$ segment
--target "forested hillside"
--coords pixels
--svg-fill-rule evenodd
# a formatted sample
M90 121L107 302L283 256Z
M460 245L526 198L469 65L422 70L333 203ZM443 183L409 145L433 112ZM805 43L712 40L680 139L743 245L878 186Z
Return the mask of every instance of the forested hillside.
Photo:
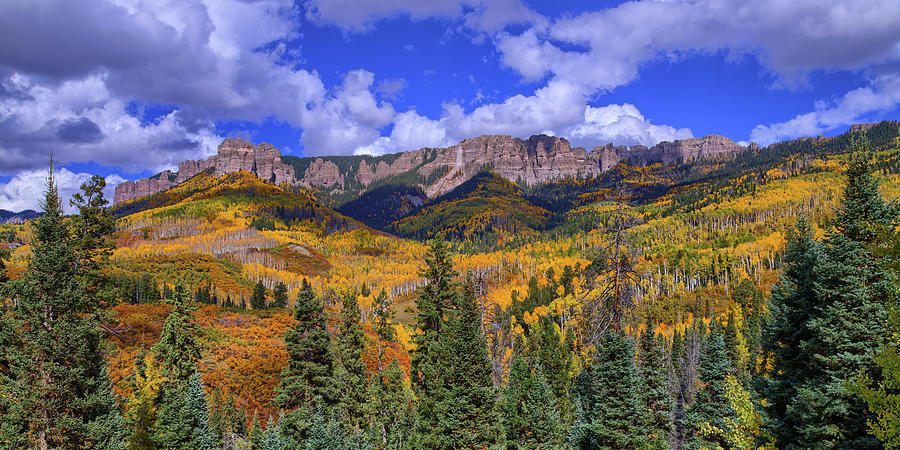
M72 202L79 214L64 216L51 172L41 215L25 224L0 224L0 294L4 305L0 329L0 447L17 448L608 448L888 448L900 446L900 423L897 418L898 316L900 149L898 122L883 122L862 133L792 141L726 155L664 165L633 166L624 161L595 178L572 178L539 185L519 185L485 170L446 194L429 200L412 180L391 179L351 200L261 180L247 172L201 173L174 188L107 208L102 177L95 177ZM311 161L289 160L299 172ZM346 158L348 168L362 159Z

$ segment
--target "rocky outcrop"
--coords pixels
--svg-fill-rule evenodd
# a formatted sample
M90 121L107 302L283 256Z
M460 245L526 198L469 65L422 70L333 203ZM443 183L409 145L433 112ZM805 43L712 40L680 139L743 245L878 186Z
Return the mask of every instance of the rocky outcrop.
M388 157L362 159L355 168L354 180L364 187L383 179L414 170L424 180L423 187L429 197L445 193L466 181L484 168L491 168L495 173L512 181L534 184L567 177L592 177L623 161L639 165L658 163L668 164L676 162L737 152L746 149L727 138L717 135L661 143L653 147L637 146L630 147L609 145L595 148L590 154L584 148L572 147L567 139L543 135L532 136L528 139L519 139L504 135L485 135L463 141L451 147L410 151ZM325 187L342 186L348 173L341 173L336 164L329 164L327 159L318 158L311 162L298 183L308 187Z
M588 158L595 162L597 170L604 172L613 166L623 161L636 165L647 165L658 163L665 165L680 162L686 162L698 158L706 158L738 152L751 148L755 148L755 143L748 147L741 146L730 139L719 135L711 135L706 137L677 140L673 142L665 141L649 148L639 145L630 147L609 145L595 148ZM589 174L591 167L587 167L585 171Z
M301 179L301 184L311 187L321 187L328 188L336 186L340 187L344 185L345 179L339 168L334 162L325 160L321 158L317 158L312 161Z
M512 181L533 184L569 177L593 177L624 161L638 165L658 163L667 164L737 152L746 149L727 138L716 135L661 143L653 147L637 146L630 147L609 145L596 147L591 153L580 147L573 148L565 138L542 135L521 139L503 135L483 135L446 148L423 149L378 157L364 157L347 165L347 157L319 157L307 159L303 172L295 175L293 166L283 162L279 151L270 144L255 145L240 139L227 139L219 145L217 154L207 159L181 162L177 173L166 171L149 178L121 183L116 189L115 204L165 190L209 169L218 176L245 169L264 180L276 183L286 182L306 187L324 189L331 192L343 192L349 184L365 188L381 180L413 171L428 196L433 197L452 190L485 168Z
M293 183L295 179L293 167L283 162L279 151L271 145L266 143L254 145L244 140L228 138L219 145L216 155L204 160L185 161L179 164L178 172L165 171L152 177L134 181L123 182L116 187L114 198L114 205L119 203L165 190L189 179L206 170L212 170L218 176L237 171L245 170L255 174L263 180L275 183Z
M165 190L178 184L177 176L170 171L166 170L154 176L134 181L126 181L116 186L113 205L118 204L122 202L141 197Z

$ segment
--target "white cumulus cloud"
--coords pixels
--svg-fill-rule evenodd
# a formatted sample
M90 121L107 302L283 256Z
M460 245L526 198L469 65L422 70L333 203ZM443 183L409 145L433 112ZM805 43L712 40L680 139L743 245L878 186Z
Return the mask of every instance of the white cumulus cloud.
M806 136L816 136L831 130L866 120L866 114L889 111L900 106L900 74L889 74L878 77L868 86L857 88L846 93L835 102L817 102L813 111L801 114L782 122L757 126L752 130L750 139L762 145L768 145L782 140Z
M47 188L48 169L35 169L20 172L6 183L0 183L0 208L16 212L28 209L39 211ZM92 175L87 173L75 173L65 168L54 170L54 177L58 190L61 203L65 212L70 214L76 211L69 203L71 196L80 190L82 184L90 181ZM107 185L103 197L112 202L115 186L125 180L120 176L115 174L106 177Z

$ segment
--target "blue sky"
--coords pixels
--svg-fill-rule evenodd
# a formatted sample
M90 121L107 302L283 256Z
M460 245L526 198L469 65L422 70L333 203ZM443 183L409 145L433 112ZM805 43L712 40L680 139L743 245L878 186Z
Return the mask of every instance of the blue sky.
M493 0L304 0L188 0L174 3L162 1L88 0L82 2L42 1L0 3L0 209L32 207L52 150L68 191L95 172L107 176L110 184L153 174L186 159L207 157L224 137L236 136L276 145L284 154L305 155L380 153L446 145L481 134L508 134L521 137L543 132L562 136L587 149L608 143L652 145L660 141L714 134L765 144L808 135L835 135L856 122L900 119L900 3L893 0L850 1L776 0L749 3L737 0L636 1L632 2Z

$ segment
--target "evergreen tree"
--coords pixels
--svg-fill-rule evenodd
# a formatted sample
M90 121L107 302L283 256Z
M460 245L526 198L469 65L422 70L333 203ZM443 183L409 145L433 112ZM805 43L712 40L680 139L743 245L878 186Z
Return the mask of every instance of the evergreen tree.
M22 445L40 448L69 448L87 446L98 448L119 448L123 446L122 432L124 424L118 410L117 400L110 388L102 346L104 341L97 322L102 306L94 294L94 286L86 285L85 266L88 262L78 235L70 232L64 219L56 185L51 170L44 199L42 203L43 215L34 222L31 259L22 278L8 283L9 310L3 321L0 339L7 340L14 338L13 346L0 355L8 364L0 382L0 438L12 446Z
M481 329L481 317L477 306L471 281L465 283L463 295L459 298L457 311L452 316L441 344L444 348L442 354L446 360L444 379L446 396L439 405L440 416L435 432L437 436L436 448L461 448L488 447L500 442L501 434L497 412L496 393L493 384L491 363L487 353L486 341Z
M261 310L266 309L266 290L262 283L262 281L258 281L254 288L250 301L251 308L255 310Z
M362 355L365 348L364 336L361 324L361 314L355 292L349 291L343 297L338 351L342 369L338 381L342 393L340 403L343 419L353 431L360 431L363 427L365 412L366 397L364 388L367 384L367 376L366 367L362 359Z
M393 360L387 370L383 369L383 343L391 343L395 341L396 335L393 323L395 315L386 292L383 288L373 301L373 315L372 324L377 337L378 365L378 375L371 378L369 388L369 398L374 400L369 405L371 419L369 421L375 435L380 435L381 445L391 448L398 448L410 439L410 430L415 427L414 414L410 407L414 404L411 394L403 383L403 374L397 362Z
M159 448L165 448L215 449L216 445L215 436L209 422L208 406L203 383L198 373L194 372L188 380L179 380L169 383L164 390L161 404L158 411L153 440Z
M7 272L6 263L10 256L10 251L7 249L0 249L0 285L8 281L8 276Z
M575 384L576 401L578 416L570 434L570 441L574 447L583 449L606 448L642 448L647 445L646 414L638 391L640 384L638 370L635 364L635 356L634 347L630 339L620 332L607 332L591 365L582 372Z
M373 317L372 322L373 328L378 338L377 348L378 354L378 368L379 372L383 370L383 358L382 341L392 342L395 337L395 331L393 324L395 315L386 292L383 288L373 301Z
M881 443L867 432L867 421L876 419L862 400L851 392L849 380L861 374L876 375L875 353L889 339L888 310L897 303L897 291L892 274L883 259L875 252L894 231L897 217L895 208L886 204L879 193L878 182L870 166L867 140L856 140L846 172L847 177L842 206L834 222L834 230L825 239L823 256L816 268L816 294L820 300L819 313L808 322L815 339L810 347L813 359L823 368L821 376L805 380L790 408L799 416L799 444L806 447L881 448Z
M279 282L276 286L273 292L273 299L272 308L282 309L287 307L288 301L287 287L283 282Z
M725 437L726 419L735 420L735 411L731 408L726 393L726 377L733 374L733 368L730 362L720 327L714 323L704 344L697 371L702 385L696 396L693 404L688 408L687 417L690 428L689 448L704 448L713 445L718 445L724 448L729 448Z
M368 391L368 397L377 400L369 404L369 415L370 433L375 441L385 448L397 449L406 447L412 439L415 428L414 400L411 392L404 382L404 373L395 359L389 366L378 375L371 378Z
M891 315L891 325L893 332L893 339L883 347L875 358L875 362L881 371L880 381L876 384L871 376L865 375L856 381L852 390L863 399L876 418L869 422L870 432L884 443L886 448L900 448L900 390L900 312L894 310Z
M196 371L196 364L200 357L200 344L197 339L199 328L193 319L192 312L196 310L196 306L190 299L184 287L178 284L175 289L171 300L172 308L164 323L159 342L153 346L153 351L157 360L161 363L165 374L172 382L187 381Z
M419 435L423 440L422 445L432 447L440 445L438 432L443 412L438 409L443 403L446 394L445 381L445 370L442 342L447 314L457 302L458 295L454 279L456 275L448 247L441 236L432 240L425 258L426 267L419 274L426 279L426 284L419 290L416 302L418 311L417 322L418 331L413 337L413 341L416 346L411 355L411 380L418 401L417 408Z
M664 338L654 332L648 318L647 328L640 338L639 353L640 368L643 379L643 388L642 395L643 405L647 412L647 418L648 448L663 449L668 448L669 437L674 430L672 418L673 404L667 385L668 368Z
M725 344L728 357L736 374L740 376L745 375L745 369L748 356L746 346L742 334L738 328L734 312L730 311L725 325L723 339Z
M675 329L673 332L672 344L670 354L670 361L672 361L673 379L680 379L681 364L680 364L682 356L684 352L684 339L683 334L680 329Z
M575 333L566 334L568 339L563 338L560 333L559 328L552 320L544 319L538 322L531 328L531 332L528 337L527 348L524 353L534 364L540 367L554 394L561 420L565 422L570 420L574 408L571 397L572 378L570 374L572 371L574 355L571 350L573 346L571 339Z
M88 298L102 306L108 305L112 300L112 289L102 271L112 253L113 243L108 237L115 231L115 220L106 208L108 202L102 194L106 186L105 178L95 174L89 182L82 184L79 192L74 193L69 203L79 211L72 219L72 238L76 253L75 263L79 279Z
M813 332L810 328L810 320L818 314L818 302L815 290L815 268L820 258L820 249L807 220L800 219L794 232L790 233L785 249L784 266L777 284L773 286L769 308L769 316L763 329L763 349L771 361L771 369L762 380L762 392L767 401L766 409L769 420L768 429L774 437L779 448L789 448L796 439L801 418L797 417L789 406L796 398L797 390L807 378L815 378L821 375L820 364L812 358Z
M282 450L286 448L288 444L287 440L284 436L281 429L281 420L276 424L270 416L267 425L261 439L261 444L259 448L261 450Z
M511 365L508 384L503 397L503 413L502 417L508 448L557 448L562 446L562 424L556 404L556 398L547 382L539 365L532 364L526 357L516 355Z
M252 449L256 450L261 448L263 444L263 440L264 432L259 421L259 416L258 411L254 411L254 414L251 423L251 429L249 435L249 442Z
M327 412L338 402L338 394L334 377L334 360L330 347L330 334L327 327L323 304L315 296L305 279L298 295L294 313L294 322L285 333L284 338L288 355L288 361L281 374L281 380L275 391L275 397L271 402L284 410L283 427L287 436L299 441L307 439L311 417Z

